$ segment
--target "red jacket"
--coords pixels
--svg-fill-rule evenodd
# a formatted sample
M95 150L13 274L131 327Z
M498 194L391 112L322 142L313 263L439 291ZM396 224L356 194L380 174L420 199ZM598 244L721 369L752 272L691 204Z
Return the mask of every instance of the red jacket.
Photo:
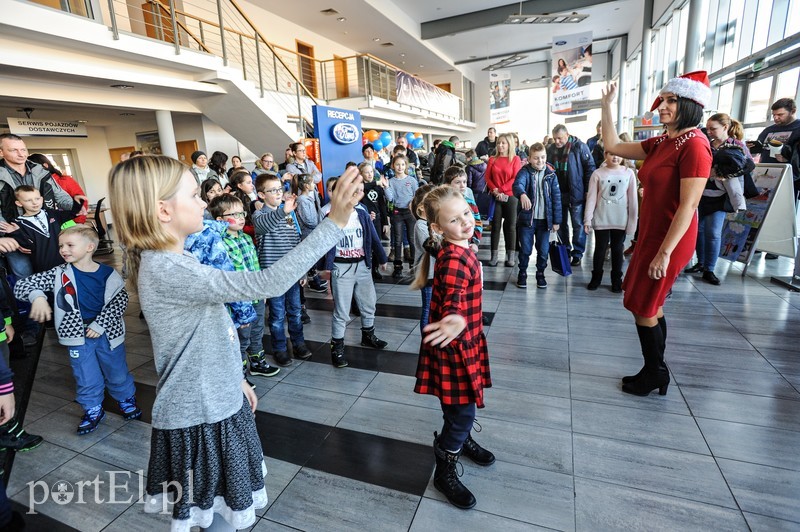
M522 167L521 159L517 156L510 161L505 157L493 157L489 159L486 170L485 177L488 188L490 192L496 188L508 196L513 196L512 187L517 174Z
M73 198L77 195L85 196L84 192L77 181L73 177L66 175L59 175L55 173L52 173L53 178L59 186ZM86 222L86 215L76 216L74 222L82 224ZM84 201L84 207L88 207L88 202Z
M416 374L415 393L436 395L444 405L475 403L478 408L484 408L483 389L491 387L491 380L487 345L482 326L482 290L481 267L476 255L469 249L445 242L435 261L430 314L430 321L435 322L450 314L458 314L466 318L467 324L463 332L446 347L434 347L429 344L422 344Z

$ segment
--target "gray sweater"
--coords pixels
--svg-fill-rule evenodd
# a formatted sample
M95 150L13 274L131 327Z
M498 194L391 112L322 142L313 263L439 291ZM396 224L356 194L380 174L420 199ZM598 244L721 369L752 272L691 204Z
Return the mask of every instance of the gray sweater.
M192 255L160 251L146 251L142 253L138 285L140 303L149 327L154 351L154 360L159 378L156 397L152 412L152 427L164 430L185 428L205 423L217 423L240 411L243 402L241 358L238 335L223 303L231 301L276 297L284 293L315 264L325 251L335 246L344 234L331 219L325 219L311 235L283 258L267 269L259 272L229 272L202 265Z

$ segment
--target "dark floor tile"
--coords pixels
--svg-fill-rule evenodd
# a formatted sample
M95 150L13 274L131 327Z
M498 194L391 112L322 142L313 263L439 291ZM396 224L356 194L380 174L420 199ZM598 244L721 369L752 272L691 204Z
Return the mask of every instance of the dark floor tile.
M73 528L42 513L38 512L31 514L26 513L29 511L27 506L12 500L10 502L12 511L18 512L23 516L26 531L69 532L80 532L79 529Z
M334 427L260 411L256 411L256 424L261 441L264 454L273 458L298 465L304 465L318 450Z
M350 367L367 370L410 376L415 376L418 358L417 354L380 350L353 345L346 345L345 350L346 357ZM307 345L314 353L310 361L318 363L331 364L329 343L306 341Z

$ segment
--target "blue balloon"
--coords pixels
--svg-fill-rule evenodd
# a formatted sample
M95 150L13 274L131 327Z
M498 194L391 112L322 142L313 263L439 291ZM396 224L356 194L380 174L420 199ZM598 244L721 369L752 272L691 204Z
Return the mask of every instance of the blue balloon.
M413 148L416 149L420 149L424 146L424 142L423 138L414 138L413 141Z
M388 146L392 141L392 137L390 133L385 131L383 132L382 132L379 138L383 146Z
M413 133L411 132L407 132L409 133L406 133L405 137L409 145L413 145L414 138L415 138Z
M377 151L381 150L384 146L384 144L380 138L372 142L373 147L375 151Z

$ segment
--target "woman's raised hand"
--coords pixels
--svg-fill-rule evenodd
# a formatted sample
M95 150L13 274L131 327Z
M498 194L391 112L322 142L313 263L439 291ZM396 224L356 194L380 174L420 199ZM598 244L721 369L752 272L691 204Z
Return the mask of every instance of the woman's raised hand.
M357 167L352 167L344 172L336 183L335 189L331 195L331 209L328 217L341 228L345 227L355 206L363 196L363 181Z
M615 82L612 82L607 85L605 89L601 89L601 105L609 105L616 99L617 86Z

